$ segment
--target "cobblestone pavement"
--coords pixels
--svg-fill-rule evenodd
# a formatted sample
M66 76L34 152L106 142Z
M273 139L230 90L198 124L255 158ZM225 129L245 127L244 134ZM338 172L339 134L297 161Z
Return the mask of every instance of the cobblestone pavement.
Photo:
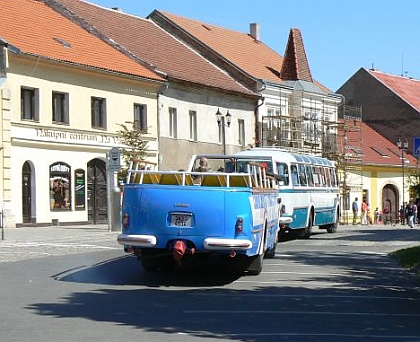
M116 242L116 238L119 232L110 232L107 225L86 225L88 226L30 227L12 228L1 230L0 247L0 262L12 262L27 259L87 252L110 249L117 250L123 248Z

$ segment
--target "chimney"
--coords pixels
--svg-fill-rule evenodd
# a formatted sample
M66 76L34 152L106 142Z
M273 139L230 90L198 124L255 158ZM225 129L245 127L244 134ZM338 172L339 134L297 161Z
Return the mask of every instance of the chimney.
M260 25L257 23L251 23L250 26L250 33L251 37L253 37L256 41L260 41Z

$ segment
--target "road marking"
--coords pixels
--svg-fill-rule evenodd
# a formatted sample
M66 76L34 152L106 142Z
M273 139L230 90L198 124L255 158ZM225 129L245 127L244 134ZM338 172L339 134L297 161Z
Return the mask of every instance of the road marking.
M376 316L409 317L420 317L420 314L389 313L380 313L346 312L320 311L293 311L271 310L183 310L182 312L185 314L241 314L239 315L248 314L269 314L296 315L294 314L303 315L329 315L352 316L370 316L374 317Z
M326 333L292 333L294 332L286 333L236 333L220 334L210 333L206 332L206 337L211 336L219 338L240 337L260 337L267 336L290 337L344 337L369 339L373 338L378 339L416 339L417 342L420 336L416 335L374 335L360 334ZM198 330L196 333L189 331L188 333L182 332L178 332L178 334L194 336L200 336L204 333Z
M107 246L103 246L91 244L66 243L33 243L27 242L29 243L10 243L2 244L1 243L0 248L5 248L26 247L59 247L66 248L70 247L83 248L90 248L111 249L120 249L117 247Z

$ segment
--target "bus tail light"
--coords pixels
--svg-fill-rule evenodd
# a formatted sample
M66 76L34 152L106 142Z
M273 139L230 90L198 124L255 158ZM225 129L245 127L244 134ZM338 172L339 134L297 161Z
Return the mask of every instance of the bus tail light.
M125 213L123 216L122 220L122 224L124 228L127 228L129 224L129 217L128 213Z
M243 231L243 219L240 217L238 217L236 221L235 228L236 235L237 234L241 234Z

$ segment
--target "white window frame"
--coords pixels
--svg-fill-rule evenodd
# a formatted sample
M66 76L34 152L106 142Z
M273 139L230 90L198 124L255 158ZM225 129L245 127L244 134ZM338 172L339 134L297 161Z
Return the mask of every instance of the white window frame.
M172 138L177 138L177 112L176 108L170 107L169 110L169 136Z
M197 141L197 115L196 111L189 111L189 122L190 136L190 140L193 141Z

